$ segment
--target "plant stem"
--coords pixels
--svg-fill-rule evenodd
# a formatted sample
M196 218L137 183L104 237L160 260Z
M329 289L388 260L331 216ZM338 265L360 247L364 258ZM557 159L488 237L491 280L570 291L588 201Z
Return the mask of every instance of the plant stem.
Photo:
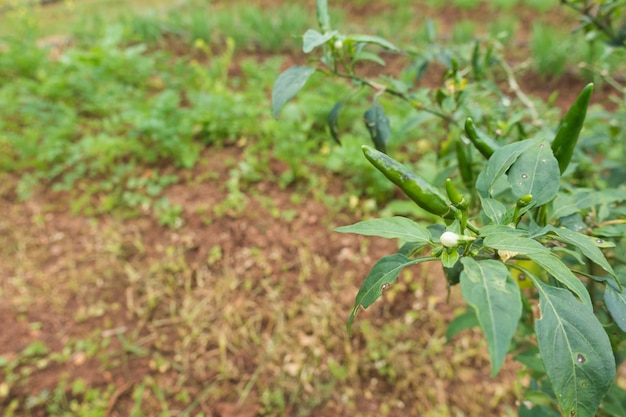
M542 124L536 109L534 105L531 100L527 97L521 89L515 77L514 73L512 69L505 60L501 60L500 64L507 76L507 80L511 89L517 97L528 109L532 119L533 124L537 126L541 126Z
M396 90L390 88L385 85L376 83L362 78L353 74L336 72L330 74L343 78L352 80L368 86L377 91L384 92L399 98L407 102L416 110L426 112L438 117L449 123L455 123L454 118L435 109L430 108L421 103L416 102L412 100L406 95Z

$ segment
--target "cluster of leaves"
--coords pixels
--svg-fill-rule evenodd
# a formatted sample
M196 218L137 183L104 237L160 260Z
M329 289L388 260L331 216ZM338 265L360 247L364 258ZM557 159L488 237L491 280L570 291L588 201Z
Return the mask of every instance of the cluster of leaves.
M389 120L378 100L384 93L401 99L420 114L441 120L445 135L439 146L439 178L452 177L446 185L449 200L412 180L422 178L389 162L372 163L422 208L441 218L428 226L404 217L380 218L342 227L338 231L397 239L403 243L398 253L379 259L361 286L348 325L349 331L358 310L374 303L405 267L424 262L441 261L449 286L460 284L462 294L471 308L451 324L452 334L474 324L480 327L487 338L493 374L497 373L509 351L528 366L532 381L519 415L552 416L558 408L566 416L594 416L599 409L607 415L626 415L623 403L626 392L613 384L617 364L622 361L626 326L626 254L623 249L626 236L626 194L622 152L613 162L610 153L599 159L599 147L578 139L586 117L592 86L586 87L557 127L537 111L535 103L518 88L513 72L498 52L497 42L476 43L466 59L452 51L433 48L413 57L413 83L433 60L445 65L444 83L440 88L426 88L391 76L377 82L357 74L360 61L384 62L382 55L370 51L373 46L398 53L399 49L388 40L366 35L345 35L331 27L326 1L316 1L320 31L308 30L302 39L305 53L322 48L316 66L293 66L278 76L272 93L274 115L317 73L350 80L359 88L373 89L373 104L364 112L364 121L374 146L385 153L390 136ZM522 105L511 105L494 81L503 74ZM327 116L332 137L339 142L337 115L349 98L334 105ZM446 202L451 209L444 214L428 210L433 200ZM461 182L469 192L467 198L456 192L453 182ZM532 306L538 300L542 317L536 319ZM474 126L473 117L488 128L484 131ZM585 163L592 156L600 169ZM373 152L365 149L367 159L377 158ZM611 142L623 151L622 139ZM607 129L596 132L607 138ZM419 192L406 192L419 187Z

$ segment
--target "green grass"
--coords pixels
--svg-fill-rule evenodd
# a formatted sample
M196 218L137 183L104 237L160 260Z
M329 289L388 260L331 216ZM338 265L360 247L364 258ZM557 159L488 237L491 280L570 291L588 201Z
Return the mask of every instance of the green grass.
M568 43L566 34L541 24L534 24L532 33L531 48L534 60L534 64L538 72L543 75L561 75L565 70L569 61L572 57L570 48L568 48Z

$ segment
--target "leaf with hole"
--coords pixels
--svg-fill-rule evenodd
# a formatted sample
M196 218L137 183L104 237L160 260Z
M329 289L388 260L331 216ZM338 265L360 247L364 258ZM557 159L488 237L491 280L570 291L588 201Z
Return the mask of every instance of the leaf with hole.
M479 175L476 183L476 187L482 197L489 197L492 191L491 188L496 181L503 175L504 175L511 166L524 151L533 144L534 141L528 140L515 142L497 149L490 157L484 170Z
M552 200L557 195L560 185L560 173L558 163L553 155L549 143L544 141L534 141L534 143L526 149L512 165L508 173L508 180L511 186L513 194L518 198L527 195L532 195L532 200L529 207L540 206Z
M579 417L594 417L602 398L610 388L615 375L615 361L608 336L591 309L580 309L580 304L569 291L544 284L541 280L529 274L539 294L541 317L534 323L540 352L559 404L565 415Z
M402 270L407 266L428 261L436 260L438 258L429 257L425 258L411 259L401 254L396 253L381 259L375 264L361 286L357 294L354 307L347 321L347 328L349 335L351 332L351 325L360 307L367 308L380 298L385 288L391 283L396 280Z

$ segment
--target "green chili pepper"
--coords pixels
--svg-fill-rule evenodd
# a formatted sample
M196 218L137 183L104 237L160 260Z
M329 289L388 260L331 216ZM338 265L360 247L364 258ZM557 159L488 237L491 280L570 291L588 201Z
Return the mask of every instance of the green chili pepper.
M501 147L501 145L488 135L482 131L476 128L471 118L467 118L465 124L465 131L468 137L472 143L481 154L487 158L488 158L492 155L494 151Z
M393 183L397 186L412 200L421 208L433 214L449 219L454 219L456 210L451 204L442 192L431 184L424 178L418 174L414 173L405 166L385 154L374 149L366 145L362 145L362 150L368 161L389 179Z
M516 207L521 208L523 208L527 206L532 202L532 198L533 198L532 194L528 194L519 198L516 204Z
M472 169L472 165L470 155L465 148L465 145L462 140L458 140L456 144L456 151L458 166L462 181L466 188L471 189L474 183L474 174Z
M555 157L559 163L559 167L561 174L565 171L569 164L578 140L581 131L583 126L594 85L591 83L585 86L576 100L572 105L565 116L559 127L554 140L551 146Z
M452 204L456 207L460 209L466 209L468 206L468 204L464 197L456 188L450 178L447 178L445 185L446 192Z

